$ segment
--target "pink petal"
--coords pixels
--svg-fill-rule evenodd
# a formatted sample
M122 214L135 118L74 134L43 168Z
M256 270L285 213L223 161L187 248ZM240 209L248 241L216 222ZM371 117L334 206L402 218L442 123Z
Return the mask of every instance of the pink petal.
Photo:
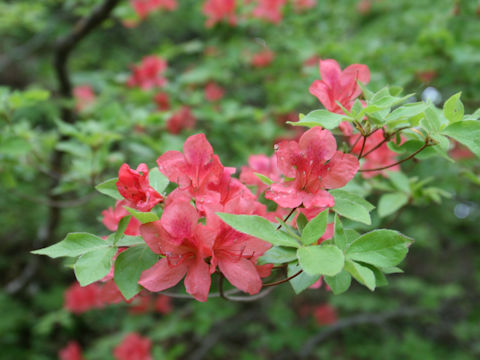
M310 208L322 208L333 207L335 203L334 204L334 199L332 195L326 191L325 190L321 190L317 193L313 194L309 193L304 195L304 198L303 203L305 207L305 208L309 209Z
M302 205L304 193L292 187L281 184L272 184L270 189L265 192L265 198L272 200L282 207L289 208L293 208Z
M275 153L277 159L277 163L279 168L284 175L288 177L295 177L296 173L295 167L300 159L301 161L300 150L297 142L293 141L282 141L277 145L277 149Z
M141 225L140 228L140 233L147 245L154 253L161 254L165 252L164 248L162 245L162 239L168 236L162 226L160 220L153 222Z
M203 166L208 164L212 159L213 153L213 149L209 142L204 134L197 134L189 137L185 142L183 148L185 157L189 164L194 165Z
M201 258L198 257L189 265L187 275L184 282L185 284L186 291L199 301L207 301L210 287L211 281L210 273L208 264L204 262Z
M163 227L172 237L180 240L191 237L198 220L198 214L195 208L188 203L184 202L182 203L174 203L165 209L160 221Z
M187 270L187 266L183 263L179 265L173 267L169 266L167 258L163 258L154 265L154 266L149 269L144 271L141 275L139 282L140 285L144 287L149 291L156 292L164 290L170 288L174 286L182 279L185 274Z
M307 159L311 162L313 162L313 166L317 166L332 158L336 151L337 147L336 140L330 131L317 127L313 127L302 135L299 141L299 148L306 152Z
M322 80L316 80L309 86L309 92L319 100L326 109L330 111L334 111L338 105L335 102L331 95L332 91L326 83Z
M177 151L167 151L157 159L157 163L160 171L172 182L179 184L181 186L188 186L189 182L189 179L186 173L188 170L188 166L186 163L185 158L183 154Z
M324 168L322 172L322 183L323 187L327 189L331 189L340 188L344 186L354 177L357 172L359 168L359 161L354 155L350 154L345 154L339 151L335 155Z
M262 282L255 266L252 262L244 258L233 261L225 258L221 258L218 263L220 271L222 272L232 285L239 289L252 295L258 293L262 286Z
M339 81L341 73L341 69L339 65L336 60L330 59L320 60L319 65L320 74L323 81L329 86L333 88Z

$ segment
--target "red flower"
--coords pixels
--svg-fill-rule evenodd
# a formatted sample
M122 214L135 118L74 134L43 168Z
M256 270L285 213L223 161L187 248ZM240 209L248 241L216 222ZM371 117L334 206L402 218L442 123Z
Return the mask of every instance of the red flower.
M142 58L140 65L133 66L131 75L127 82L127 86L133 87L137 86L144 90L148 90L157 87L163 87L166 83L166 79L162 75L167 68L167 64L165 60L159 57L153 55Z
M178 5L176 0L130 0L131 5L134 9L137 14L140 18L145 18L148 14L157 10L163 9L168 11L172 11L176 9Z
M127 301L123 296L117 286L113 280L113 264L111 274L109 274L109 280L104 283L100 290L99 298L101 303L105 305L116 304L122 302L130 302L131 300Z
M453 159L458 160L474 158L475 156L468 148L459 143L455 141L454 142L454 146L449 152L449 154Z
M248 166L243 166L241 170L240 179L244 184L249 185L255 186L257 189L257 195L265 191L269 187L259 179L254 173L258 173L266 176L275 182L280 182L281 178L281 174L278 168L277 164L277 160L275 156L269 157L260 153L259 155L251 155L248 160Z
M273 61L275 56L274 52L271 51L267 49L264 50L253 55L250 61L251 65L258 68L262 68L267 66Z
M75 105L75 109L80 112L81 111L85 110L93 104L96 100L96 96L91 86L87 85L81 85L83 86L78 86L73 89L73 93L75 100L76 104Z
M163 295L159 295L155 300L154 305L154 310L162 314L167 314L171 312L172 310L171 298L167 296Z
M336 151L337 147L335 139L328 130L323 130L319 127L314 127L303 134L298 143L294 141L285 141L278 144L276 154L278 166L286 178L290 178L294 180L286 179L281 183L275 183L265 192L265 197L274 201L282 207L294 208L303 204L305 208L325 208L334 206L334 198L325 190L343 187L352 179L358 170L359 164L355 156Z
M84 359L80 345L75 341L70 341L65 347L60 350L58 354L59 360L82 360Z
M349 66L342 71L338 63L333 58L319 61L319 67L322 80L315 80L311 85L309 89L310 93L318 98L318 99L324 106L329 111L341 114L343 112L336 102L337 101L348 110L350 110L355 100L361 93L361 89L357 83L357 81L364 83L368 83L370 79L370 73L368 67L362 64L354 64Z
M294 0L293 4L295 11L300 12L315 7L316 3L316 0Z
M163 200L163 197L149 185L148 176L149 171L147 165L142 163L138 166L136 170L131 169L128 164L123 164L119 171L119 176L116 185L118 190L123 197L128 201L128 205L140 211L147 212L151 210L155 205Z
M193 129L196 123L196 119L191 110L188 106L183 106L173 114L167 121L166 127L169 133L174 134L178 134L184 130Z
M327 304L323 304L325 305L320 305L315 307L313 310L313 315L318 325L328 325L336 323L338 321L338 317L335 309L331 306Z
M364 15L369 13L371 10L372 4L371 0L360 0L357 4L357 10L359 13Z
M155 95L154 100L157 106L157 109L161 111L166 111L170 109L170 105L169 98L168 94L161 92L160 92Z
M206 100L213 102L217 101L223 98L225 93L225 92L224 88L220 86L216 83L212 81L205 86L204 93Z
M217 23L223 20L227 22L231 25L236 25L235 6L235 0L206 0L203 5L203 12L207 17L206 26L211 27Z
M383 143L381 146L364 157L365 161L362 165L362 169L372 169L387 166L396 162L397 154L388 148L387 143ZM366 154L384 140L384 131L380 129L369 136L366 140L363 152L363 154ZM357 141L351 152L359 155L362 147L363 141L361 138L358 142L357 138L362 135L358 134L349 138L349 142L353 144ZM363 178L369 178L379 174L386 176L386 171L371 171L362 173ZM400 165L396 165L387 169L390 171L400 171Z
M279 23L282 19L282 12L283 8L286 3L286 0L258 0L257 6L253 11L252 16L261 19L274 23Z
M183 148L184 154L177 151L168 151L162 155L157 159L157 163L160 170L170 181L178 184L179 188L172 192L169 197L175 197L180 192L187 197L186 202L190 198L201 198L209 192L208 186L213 183L218 184L223 173L223 167L218 156L213 154L213 149L204 134L196 134L186 139Z
M121 219L126 216L131 215L124 207L130 204L125 200L120 200L122 201L117 201L115 207L110 207L102 212L103 217L102 222L110 231L115 232ZM134 236L139 234L140 222L136 218L132 217L124 233L126 235L130 235Z
M152 360L150 352L152 344L148 338L142 337L136 333L129 333L123 340L120 344L115 347L113 354L116 360Z
M64 307L68 310L76 314L80 314L90 310L90 309L97 308L101 307L103 305L100 299L100 287L95 283L82 287L79 283L75 282L65 291L64 298Z
M212 238L203 225L198 223L199 216L196 209L188 203L173 203L166 208L160 220L142 225L140 229L143 238L152 251L165 256L152 267L142 273L139 283L149 291L156 292L164 290L174 286L185 276L185 287L188 293L200 301L206 301L210 287L211 281L208 264L203 260L211 255Z

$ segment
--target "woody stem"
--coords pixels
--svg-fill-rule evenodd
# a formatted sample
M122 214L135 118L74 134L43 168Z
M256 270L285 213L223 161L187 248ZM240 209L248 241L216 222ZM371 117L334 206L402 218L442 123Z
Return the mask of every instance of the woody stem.
M391 134L385 137L385 139L381 141L381 142L364 154L363 153L362 157L366 157L367 156L371 153L376 150L385 143L387 142L394 136L401 131L406 129L409 127L404 127L397 130Z
M302 273L303 271L304 270L299 270L298 272L291 276L284 279L269 283L263 284L263 287L267 287L274 286L287 282L292 279L296 277Z
M295 211L298 207L296 207L292 209L289 213L283 220L284 224L286 222ZM278 230L282 227L282 223L281 225L280 223L276 229L277 230Z

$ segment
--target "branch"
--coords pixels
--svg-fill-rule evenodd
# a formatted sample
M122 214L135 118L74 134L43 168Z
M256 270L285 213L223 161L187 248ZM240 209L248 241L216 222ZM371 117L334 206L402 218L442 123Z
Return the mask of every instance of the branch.
M385 137L382 141L370 150L364 154L363 155L364 158L374 151L378 149L381 146L388 141L394 136L398 133L403 130L408 129L408 127L403 127L398 129L394 132Z

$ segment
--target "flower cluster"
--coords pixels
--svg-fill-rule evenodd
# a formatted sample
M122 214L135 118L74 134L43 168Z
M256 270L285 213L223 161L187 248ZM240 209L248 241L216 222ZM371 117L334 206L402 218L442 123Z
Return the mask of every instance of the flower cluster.
M130 0L131 5L139 17L142 19L146 17L151 13L155 11L160 10L173 11L178 7L177 0Z
M128 87L138 87L144 90L147 90L158 87L161 87L165 85L167 81L163 76L163 74L167 68L167 62L160 57L152 55L143 58L140 64L132 66L132 73L127 82Z

